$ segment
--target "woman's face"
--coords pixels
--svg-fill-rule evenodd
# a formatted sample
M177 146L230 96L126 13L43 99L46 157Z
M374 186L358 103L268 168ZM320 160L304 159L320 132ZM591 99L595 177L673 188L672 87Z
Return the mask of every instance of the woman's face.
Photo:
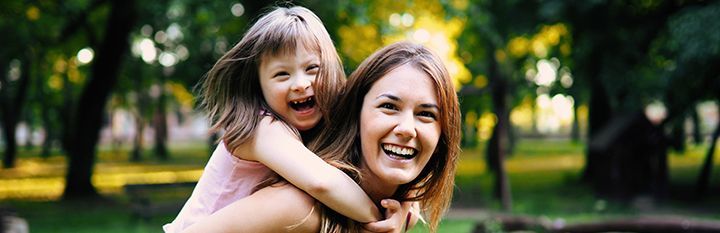
M369 178L374 178L386 185L399 185L408 183L417 177L428 162L436 148L441 132L441 128L438 117L439 111L435 89L430 77L423 71L411 65L407 64L396 68L375 82L364 98L360 118L360 135L363 158L363 169L369 169Z

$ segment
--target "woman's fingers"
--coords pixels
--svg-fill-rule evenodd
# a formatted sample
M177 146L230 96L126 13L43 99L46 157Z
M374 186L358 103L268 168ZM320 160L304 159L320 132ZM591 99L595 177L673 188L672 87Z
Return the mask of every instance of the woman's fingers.
M375 222L371 222L363 225L364 230L368 231L369 232L377 233L394 232L396 228L394 220L390 219L387 219Z
M380 202L382 207L386 209L385 214L386 219L380 221L364 224L364 229L370 232L395 232L399 229L403 229L404 219L401 213L402 208L401 203L393 199L385 199Z
M386 216L388 219L391 215L396 213L400 211L402 207L400 203L396 200L392 199L385 199L381 201L381 203L382 207L386 208Z

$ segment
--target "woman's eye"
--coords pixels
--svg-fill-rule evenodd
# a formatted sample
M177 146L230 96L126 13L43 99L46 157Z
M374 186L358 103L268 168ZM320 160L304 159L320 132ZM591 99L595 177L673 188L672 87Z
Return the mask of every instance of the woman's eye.
M434 113L426 111L424 111L417 114L420 116L434 119L436 119L436 115Z
M381 108L394 110L398 109L395 106L395 105L388 103L384 103L379 106Z

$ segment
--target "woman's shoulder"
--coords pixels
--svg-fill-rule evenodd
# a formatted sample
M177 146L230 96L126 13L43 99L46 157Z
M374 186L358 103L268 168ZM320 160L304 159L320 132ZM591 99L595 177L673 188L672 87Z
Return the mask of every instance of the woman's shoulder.
M291 185L287 184L282 184L266 187L254 193L227 206L207 217L189 227L186 232L290 232L318 232L320 228L320 215L315 204L315 200L307 194Z
M262 196L267 199L278 201L288 201L292 200L293 204L290 204L290 208L291 207L302 209L311 209L314 205L316 200L311 196L300 189L286 182L284 182L274 185L268 186L257 191L254 195L256 194Z

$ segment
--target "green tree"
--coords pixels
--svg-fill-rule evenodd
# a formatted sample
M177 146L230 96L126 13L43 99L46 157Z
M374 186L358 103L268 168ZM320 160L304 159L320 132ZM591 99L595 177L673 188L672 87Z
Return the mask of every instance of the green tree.
M124 55L129 47L128 36L137 18L134 1L112 1L108 3L110 9L104 35L99 43L95 59L92 63L88 81L83 90L79 100L78 111L75 116L75 126L83 125L70 135L70 147L68 152L69 162L65 188L63 194L63 199L72 199L94 197L98 195L91 181L95 159L95 152L99 137L99 132L102 125L102 116L109 96L118 78L118 71Z
M670 113L668 118L663 123L672 122L674 116L676 122L683 122L686 112L697 113L694 108L696 103L703 100L714 100L720 102L720 68L715 64L720 64L720 24L715 19L720 12L720 3L716 2L708 5L689 7L672 16L667 25L669 33L667 43L660 49L658 63L665 64L666 76L669 80L664 92L664 98ZM716 143L720 134L720 124L713 131L706 156L697 180L696 193L703 196L708 189Z
M555 5L560 16L557 20L567 22L571 29L573 42L572 67L576 77L585 83L589 97L589 142L583 179L594 186L599 193L625 197L635 195L639 193L650 192L659 197L666 196L668 179L667 156L667 135L662 131L667 123L678 120L677 116L685 116L684 110L674 108L673 106L691 106L692 102L680 101L680 105L674 104L666 98L665 102L668 106L668 116L662 124L648 128L640 133L636 130L616 129L621 126L610 123L627 117L629 113L642 113L642 108L655 99L662 98L658 91L663 92L675 87L663 85L669 80L663 76L668 63L657 60L658 56L651 55L653 50L667 45L667 25L673 15L693 5L706 5L702 2L642 1L612 1L594 2L554 1L547 4ZM631 156L622 156L616 161L612 160L607 147L619 148L599 142L616 139L601 138L600 135L612 135L612 130L627 130L612 137L617 138L637 133L637 137L657 142L644 145L635 145L623 147L618 150L633 151ZM646 124L647 120L639 120L627 126L643 128L638 124ZM603 150L593 145L605 145ZM612 179L609 173L619 174Z

